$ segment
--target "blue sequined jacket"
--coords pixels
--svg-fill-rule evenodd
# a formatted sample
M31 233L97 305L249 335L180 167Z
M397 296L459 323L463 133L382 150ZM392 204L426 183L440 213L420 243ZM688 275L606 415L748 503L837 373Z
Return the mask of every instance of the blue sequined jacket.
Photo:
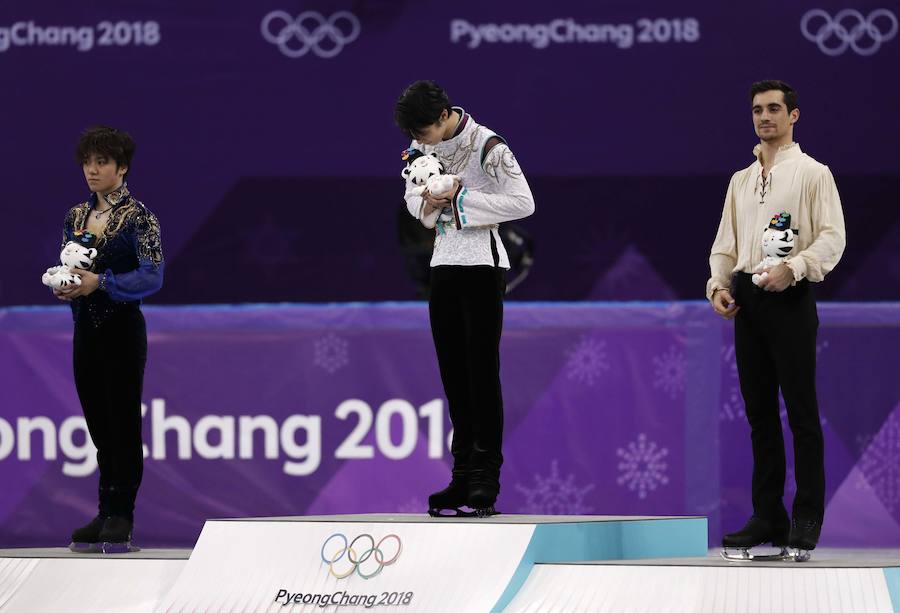
M104 233L96 238L93 245L99 252L90 270L100 275L100 287L89 295L72 300L73 318L78 321L86 317L97 327L116 312L139 307L141 300L158 291L162 287L164 266L158 219L144 205L130 194L127 185L105 196L112 207ZM95 192L89 200L74 207L67 214L64 226L63 244L71 240L77 240L85 230L89 216L98 200Z

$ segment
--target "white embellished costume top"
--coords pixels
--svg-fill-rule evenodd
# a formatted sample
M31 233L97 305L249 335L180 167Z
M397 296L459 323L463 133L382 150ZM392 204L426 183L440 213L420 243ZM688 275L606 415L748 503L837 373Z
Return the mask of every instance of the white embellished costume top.
M411 146L425 153L435 152L444 166L445 173L459 176L460 186L451 201L452 221L438 223L431 266L452 265L474 266L485 265L510 268L508 257L497 230L499 223L527 217L534 212L534 200L529 186L515 157L503 139L487 128L478 124L460 107L453 107L461 116L453 137L434 146L413 142ZM410 189L405 196L408 212L421 221L423 217L424 202L421 196L412 194Z

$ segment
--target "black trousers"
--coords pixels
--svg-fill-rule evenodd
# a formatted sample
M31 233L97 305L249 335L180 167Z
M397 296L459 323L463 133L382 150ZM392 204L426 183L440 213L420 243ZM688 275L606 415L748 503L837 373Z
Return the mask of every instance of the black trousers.
M448 402L450 418L454 429L451 450L454 460L453 479L467 479L474 474L499 487L499 471L502 460L503 405L500 378L499 344L502 330L505 269L491 266L440 266L432 268L431 289L429 304L430 321L443 385Z
M811 283L805 280L781 292L766 292L753 285L750 274L741 273L736 276L734 297L740 309L735 319L735 348L740 385L751 430L753 454L752 500L755 515L772 520L781 520L786 514L783 501L786 466L784 444L778 398L779 387L785 402L788 420L793 437L797 491L793 504L793 516L821 521L824 514L825 483L824 466L824 446L815 386L816 344L818 317Z
M101 515L117 515L132 519L136 495L142 479L143 461L141 430L141 399L147 350L146 326L143 315L137 307L113 314L97 328L86 317L76 320L74 335L73 352L75 384L91 438L96 447L99 470L99 510Z

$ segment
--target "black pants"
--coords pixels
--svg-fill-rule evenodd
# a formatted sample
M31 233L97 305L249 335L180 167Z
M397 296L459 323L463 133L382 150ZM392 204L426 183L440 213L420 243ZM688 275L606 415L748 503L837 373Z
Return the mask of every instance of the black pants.
M440 266L432 268L431 291L429 303L430 321L444 390L448 401L450 418L454 429L451 451L454 458L454 478L464 478L476 472L499 488L499 473L502 457L503 408L499 367L499 346L502 329L505 269L488 266Z
M825 482L824 467L824 446L815 386L817 317L816 305L811 285L806 279L781 292L766 292L753 285L749 274L739 273L736 278L735 299L741 309L735 319L735 349L741 389L750 426L754 464L752 482L752 498L755 515L772 520L780 520L786 515L783 500L786 467L784 444L778 401L779 387L784 399L791 431L793 435L797 491L793 505L793 516L821 521L824 513Z
M99 482L99 510L102 515L117 515L133 519L134 502L142 478L143 464L141 429L141 399L147 350L146 326L143 316L138 307L114 314L96 328L87 317L76 321L74 335L74 371L76 387L92 441L96 447L100 475Z

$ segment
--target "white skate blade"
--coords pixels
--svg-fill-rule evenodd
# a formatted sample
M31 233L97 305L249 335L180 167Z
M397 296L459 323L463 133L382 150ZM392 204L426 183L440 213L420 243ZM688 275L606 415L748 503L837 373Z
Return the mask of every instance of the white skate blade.
M100 547L99 553L110 555L115 555L120 554L131 553L140 551L140 548L132 544L130 540L126 542L122 543L105 542L99 543Z
M467 511L460 508L429 508L428 513L431 517L440 518L472 517L475 515L474 511Z
M468 511L461 508L433 508L429 509L428 513L431 517L440 518L483 518L492 517L501 514L492 507L473 509Z
M757 554L751 553L751 548L722 547L721 556L728 561L741 562L762 562L785 561L791 559L791 555L786 547L781 547L779 553L769 554Z
M101 553L101 543L81 542L74 542L74 541L69 544L69 550L75 553Z

